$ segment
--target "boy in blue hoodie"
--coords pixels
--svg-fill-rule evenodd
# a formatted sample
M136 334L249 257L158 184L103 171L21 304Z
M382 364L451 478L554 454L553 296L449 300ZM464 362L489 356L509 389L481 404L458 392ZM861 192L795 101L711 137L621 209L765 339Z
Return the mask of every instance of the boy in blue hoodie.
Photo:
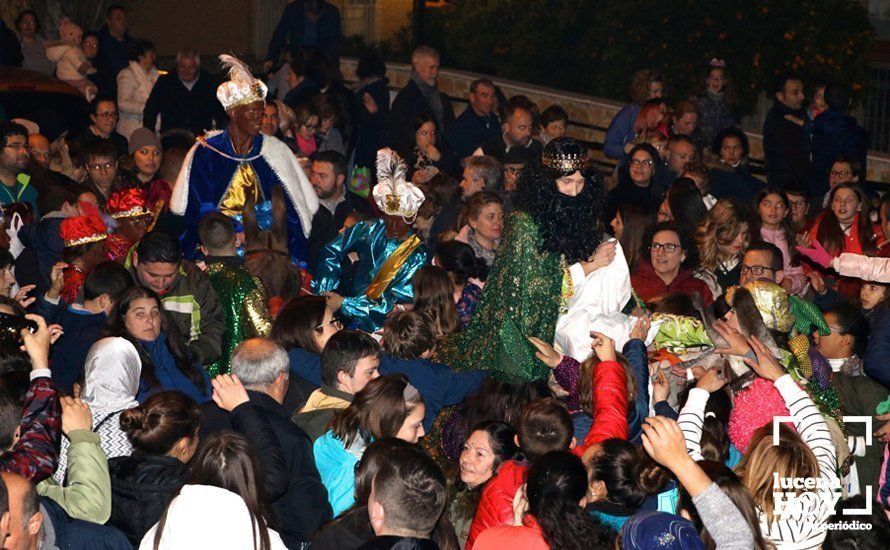
M380 356L380 374L402 373L406 375L412 385L416 387L423 397L427 409L423 422L424 429L428 432L441 408L459 403L467 396L475 392L488 374L484 371L474 371L459 373L454 372L444 365L432 362L430 358L435 350L436 341L432 320L425 314L413 310L390 315L384 326L383 339L383 347L386 353Z
M72 395L74 385L80 379L88 350L99 338L108 314L114 306L117 295L134 284L130 275L122 265L112 261L100 263L87 277L83 286L84 304L69 304L60 298L63 279L62 272L65 264L61 262L52 267L50 289L38 299L37 312L45 318L47 323L56 323L62 325L63 333L53 346L50 358L50 365L53 381L59 391L67 395Z

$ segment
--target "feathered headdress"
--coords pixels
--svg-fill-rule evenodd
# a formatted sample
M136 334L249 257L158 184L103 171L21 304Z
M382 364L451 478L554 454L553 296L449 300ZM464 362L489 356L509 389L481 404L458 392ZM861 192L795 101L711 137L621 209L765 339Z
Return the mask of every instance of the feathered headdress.
M379 209L387 215L401 216L411 223L416 215L425 198L423 192L407 180L407 168L403 160L392 149L384 148L377 152L376 166L378 182L373 190L373 197Z
M229 72L229 80L221 84L217 89L217 97L226 110L239 106L265 100L267 89L266 85L260 80L254 77L249 67L241 60L231 55L221 54L219 58L223 68Z
M107 239L106 227L98 209L92 203L81 202L79 205L84 215L66 218L61 222L60 229L60 236L63 241L65 247L72 247L99 241Z

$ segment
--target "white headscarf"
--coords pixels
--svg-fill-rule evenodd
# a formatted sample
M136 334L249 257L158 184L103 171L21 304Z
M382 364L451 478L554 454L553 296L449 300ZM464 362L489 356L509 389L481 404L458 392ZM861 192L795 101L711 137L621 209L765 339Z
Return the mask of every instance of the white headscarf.
M241 550L254 548L255 525L252 525L248 509L243 499L237 494L215 486L199 485L185 485L177 496L170 503L159 546L161 550L188 548L212 548L216 550ZM152 550L158 525L156 523L142 538L139 550ZM272 550L286 549L276 531L268 529Z
M85 376L82 397L90 406L94 418L99 418L105 414L135 407L138 403L135 398L138 393L141 373L141 360L137 351L133 344L125 338L117 337L107 337L99 340L89 349L85 363Z

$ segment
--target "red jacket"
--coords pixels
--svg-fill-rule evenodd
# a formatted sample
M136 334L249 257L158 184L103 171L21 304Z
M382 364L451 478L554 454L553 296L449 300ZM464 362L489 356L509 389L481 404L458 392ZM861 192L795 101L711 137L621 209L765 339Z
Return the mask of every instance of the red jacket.
M681 268L676 278L668 285L658 276L650 262L643 260L637 263L637 267L631 277L632 287L639 297L647 304L666 294L675 293L691 295L700 294L706 307L714 302L712 294L705 282L694 277L691 270Z
M619 362L608 361L599 363L593 370L593 425L584 440L571 451L580 457L587 448L608 439L615 438L626 439L628 435L627 414L628 410L626 378L624 367ZM496 474L485 486L471 526L465 550L471 550L476 538L488 528L503 525L511 525L513 520L513 499L518 489L526 480L528 465L514 461L508 461L501 466Z
M523 525L519 526L505 525L494 527L482 534L476 544L476 550L500 550L504 549L517 550L549 550L549 546L544 538L540 527L535 518L527 513L523 520Z

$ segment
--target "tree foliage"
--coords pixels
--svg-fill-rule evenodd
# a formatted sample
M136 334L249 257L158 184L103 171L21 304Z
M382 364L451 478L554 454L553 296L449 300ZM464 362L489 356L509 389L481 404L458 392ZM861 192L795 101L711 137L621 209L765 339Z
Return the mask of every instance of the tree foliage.
M847 0L725 0L674 0L668 3L651 0L486 0L455 0L451 10L431 14L429 42L441 49L445 64L514 79L621 100L626 99L630 74L639 68L659 68L666 76L671 97L687 97L702 81L707 64L712 58L725 59L732 74L741 109L751 110L759 92L770 88L777 75L787 71L799 73L806 81L829 80L846 83L860 94L867 84L867 58L874 36L864 4Z

